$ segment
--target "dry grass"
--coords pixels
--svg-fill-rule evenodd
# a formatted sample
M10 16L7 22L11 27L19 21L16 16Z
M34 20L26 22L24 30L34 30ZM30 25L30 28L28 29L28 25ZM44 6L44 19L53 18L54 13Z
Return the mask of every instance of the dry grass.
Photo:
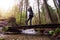
M44 36L38 36L26 35L7 35L5 38L5 40L52 40L48 37Z

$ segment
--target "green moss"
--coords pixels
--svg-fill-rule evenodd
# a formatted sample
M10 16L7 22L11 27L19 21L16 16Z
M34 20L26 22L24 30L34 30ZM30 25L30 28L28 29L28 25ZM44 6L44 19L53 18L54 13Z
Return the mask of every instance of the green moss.
M2 31L5 32L9 29L8 28L6 25L5 27L3 27Z
M0 40L6 40L2 38L3 39L0 38Z
M60 28L57 28L55 31L55 33L59 33L60 32Z
M52 29L51 31L50 29L49 34L53 35L54 31Z

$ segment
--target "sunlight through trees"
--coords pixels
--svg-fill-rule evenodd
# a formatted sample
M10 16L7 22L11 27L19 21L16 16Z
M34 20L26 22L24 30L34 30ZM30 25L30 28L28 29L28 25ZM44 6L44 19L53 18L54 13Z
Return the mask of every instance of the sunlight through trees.
M0 0L0 9L1 11L0 11L0 19L2 16L3 18L15 17L16 19L17 24L24 25L26 24L25 21L28 19L29 16L29 14L27 10L30 5L31 6L34 14L34 16L32 20L32 25L38 25L38 24L56 24L56 23L58 24L58 23L60 23L59 19L60 20L60 11L59 12L60 8L59 8L59 4L58 4L59 2L56 1L56 0L36 0L36 1L33 0L33 1L32 0L5 0L4 2L3 0ZM58 2L56 3L56 2ZM59 0L58 0L59 1ZM32 1L32 2L31 1ZM58 4L58 5L57 4ZM56 20L57 19L57 20Z

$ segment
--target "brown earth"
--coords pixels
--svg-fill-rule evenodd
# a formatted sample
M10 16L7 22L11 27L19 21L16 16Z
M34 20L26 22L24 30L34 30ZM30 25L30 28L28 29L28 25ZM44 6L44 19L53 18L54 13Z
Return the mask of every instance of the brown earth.
M6 35L5 40L51 40L49 37L45 36L39 36L27 35Z

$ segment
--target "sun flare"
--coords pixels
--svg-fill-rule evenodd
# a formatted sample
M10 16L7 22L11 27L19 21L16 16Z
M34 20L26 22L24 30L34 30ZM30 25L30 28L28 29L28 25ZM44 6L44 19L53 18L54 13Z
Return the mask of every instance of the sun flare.
M0 0L0 9L4 11L6 11L12 7L15 3L15 1L13 0Z
M0 13L1 17L7 17L12 14L11 12L8 16L7 13L7 12L11 10L15 4L16 6L18 2L18 0L0 0Z

